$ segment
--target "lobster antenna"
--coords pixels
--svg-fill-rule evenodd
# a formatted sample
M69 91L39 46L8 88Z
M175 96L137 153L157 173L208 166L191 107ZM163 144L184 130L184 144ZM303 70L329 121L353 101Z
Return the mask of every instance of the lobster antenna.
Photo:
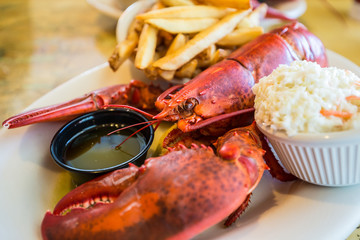
M144 124L148 124L147 125L135 131L135 132L128 136L128 137L115 147L115 149L118 148L125 142L130 138L139 132L153 124L157 123L155 130L157 129L161 121L162 120L153 120L151 121L143 122L135 124L130 125L123 128L118 129L107 134L108 135L115 133L115 132L123 130L131 127L140 125ZM151 114L139 109L138 108L127 105L111 104L107 104L102 107L102 109L113 108L124 108L128 109L133 110L148 117L152 118L155 116Z
M161 122L160 119L154 129L155 132L159 126Z
M107 136L108 136L119 131L120 131L136 126L146 124L152 123L149 125L156 123L160 123L160 120L150 120L152 121L147 121L134 124L126 126L127 127L120 128L115 130L108 133Z
M128 137L115 147L115 149L119 148L120 146L130 138L139 132L153 124L155 123L152 121L151 122L139 129L130 135ZM156 121L159 122L159 120Z
M152 118L155 116L151 114L139 109L138 108L127 105L110 104L107 105L105 105L101 108L103 109L112 108L124 108L128 109L133 110L146 116Z

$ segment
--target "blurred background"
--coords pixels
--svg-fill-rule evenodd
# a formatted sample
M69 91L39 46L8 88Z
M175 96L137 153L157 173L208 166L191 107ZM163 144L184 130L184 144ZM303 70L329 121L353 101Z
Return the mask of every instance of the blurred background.
M1 0L0 5L0 117L1 121L10 116L19 112L34 101L60 84L81 73L106 61L116 45L115 34L116 19L103 14L91 6L84 0L77 1L69 0L54 1L40 0Z

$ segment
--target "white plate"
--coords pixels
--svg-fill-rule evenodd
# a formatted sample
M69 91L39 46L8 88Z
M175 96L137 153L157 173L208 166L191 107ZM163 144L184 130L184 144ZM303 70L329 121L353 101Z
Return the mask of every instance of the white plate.
M277 4L277 5L273 7L277 9L289 18L296 19L297 19L304 14L307 8L307 4L305 0L297 0L295 1L289 1L282 3ZM267 18L262 22L262 26L266 29L272 29L273 26L278 26L276 25L281 24L282 20L273 18Z
M360 222L360 185L352 187L336 188L321 187L298 181L283 183L273 179L266 173L254 192L250 206L237 222L231 227L226 229L219 224L199 235L195 239L284 239L346 239ZM1 185L0 220L0 239L40 239L40 225L46 209L52 209L57 201L68 191L70 184L70 177L52 161L49 152L50 140L63 123L44 123L12 130L0 129L0 181ZM130 62L125 62L121 68L115 73L110 70L107 64L103 64L72 79L42 97L27 109L30 109L64 101L80 95L97 88L121 82L127 82L131 77L142 78L142 74L131 67ZM349 69L360 76L360 68L346 59L330 51L328 56L331 65Z
M305 0L298 0L294 1L287 1L283 3L278 4L274 7L284 13L287 17L296 19L303 15L305 12L307 8L307 5Z
M128 5L121 6L123 5L120 4L120 0L87 0L87 3L105 15L115 19L118 19L121 15L123 11Z

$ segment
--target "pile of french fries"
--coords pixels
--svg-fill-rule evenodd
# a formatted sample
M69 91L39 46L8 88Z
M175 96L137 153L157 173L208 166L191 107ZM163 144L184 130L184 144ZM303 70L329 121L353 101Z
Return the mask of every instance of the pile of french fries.
M208 67L223 59L240 46L263 33L263 28L259 25L267 10L267 4L262 4L252 11L249 0L158 0L148 11L137 15L130 27L126 39L118 44L109 60L110 66L115 72L126 59L132 59L136 68L143 70L150 79L161 78L167 80L192 78Z

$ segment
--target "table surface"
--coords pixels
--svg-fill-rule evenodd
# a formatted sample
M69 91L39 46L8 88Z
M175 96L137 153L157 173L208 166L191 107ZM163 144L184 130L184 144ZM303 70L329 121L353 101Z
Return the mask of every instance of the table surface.
M18 113L46 93L68 80L86 70L105 62L112 52L116 44L115 33L116 19L106 16L91 6L84 0L80 1L66 0L58 1L36 0L1 0L0 6L0 121L8 117ZM352 5L352 0L307 0L307 11L298 19L323 41L325 47L339 53L360 66L360 22L352 18L348 14ZM355 230L348 239L354 240L359 238L360 230Z

